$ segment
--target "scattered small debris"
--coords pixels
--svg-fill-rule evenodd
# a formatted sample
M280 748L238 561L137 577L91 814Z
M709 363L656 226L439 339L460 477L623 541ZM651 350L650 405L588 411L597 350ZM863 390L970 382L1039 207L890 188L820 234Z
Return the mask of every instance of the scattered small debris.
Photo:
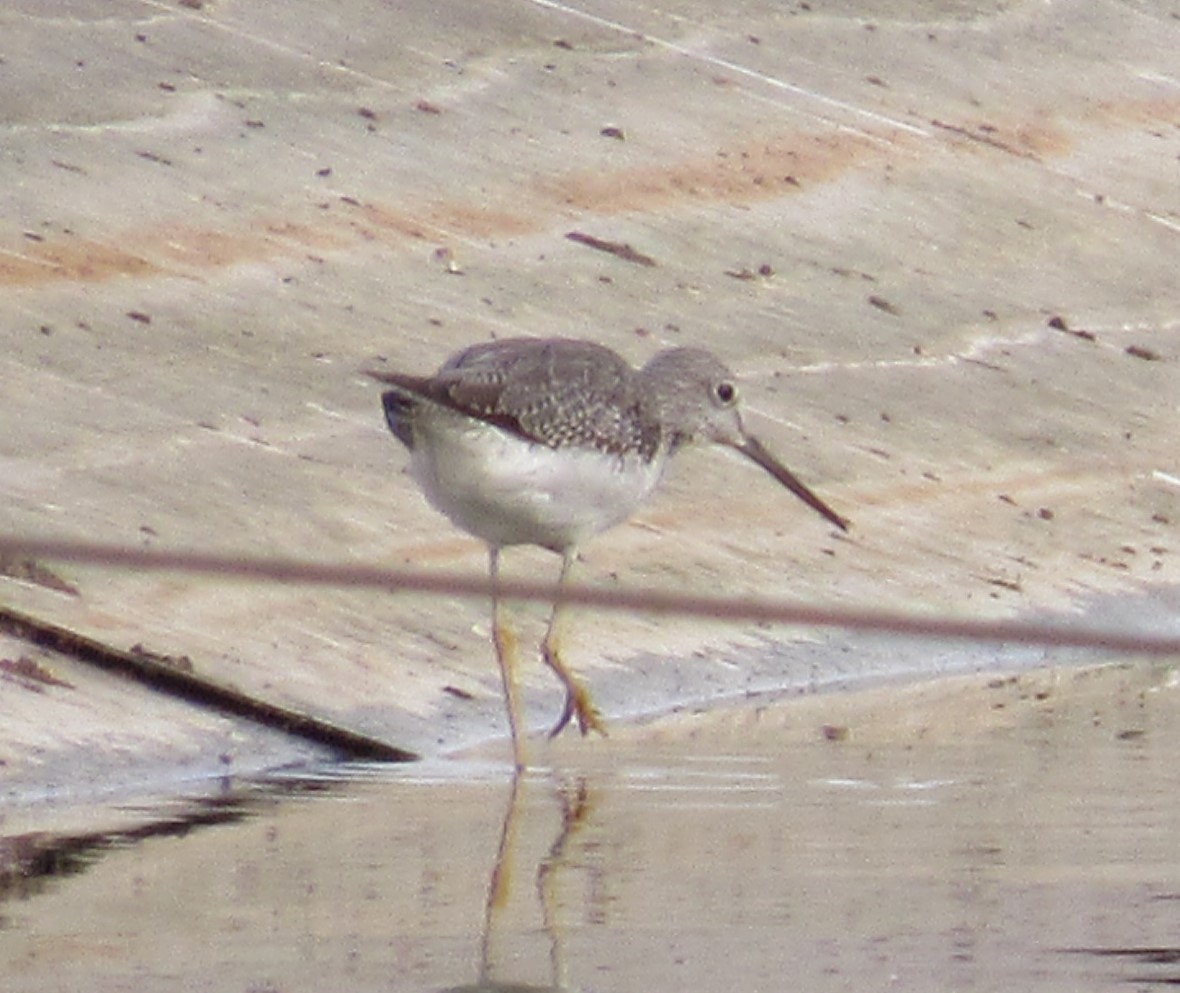
M774 268L767 263L763 263L755 272L745 267L739 270L726 270L725 275L735 279L746 281L751 281L759 277L766 278L774 275Z
M1040 519L1048 521L1054 519L1055 515L1052 509L1046 507L1042 507L1037 510L1037 515Z
M154 152L144 150L140 150L135 152L138 157L157 164L168 166L172 166L173 162L169 159Z
M929 122L932 126L964 138L975 141L1015 156L1022 158L1036 160L1037 156L1031 152L995 137L1000 131L996 126L986 123L981 123L973 129L968 126L959 125L941 120L933 117Z
M432 260L435 262L444 266L446 272L450 274L463 275L465 270L458 264L451 249L445 246L441 246L432 252Z
M847 726L828 724L823 724L820 730L822 735L825 740L835 742L842 742L848 740L850 734L850 730Z
M900 310L893 304L886 299L877 295L869 295L868 302L873 306L892 316L900 316Z
M152 322L151 316L145 312L132 310L125 313L127 317L135 321L149 326Z
M624 131L620 128L615 126L607 126L602 128L599 132L601 136L625 142L626 138Z
M1096 341L1097 337L1094 332L1083 330L1076 330L1069 327L1064 318L1058 315L1054 315L1047 323L1048 327L1087 341Z
M17 558L0 555L0 575L35 584L54 591L78 597L80 593L78 588L65 580L51 570L29 558Z
M357 110L358 115L362 118L369 121L376 121L378 116L376 112L370 108L363 106Z
M558 39L553 42L554 46L561 49L570 51L574 50L573 44L564 39Z
M415 105L415 109L423 113L434 115L442 115L442 109L438 106L426 100L418 100Z
M1146 347L1137 345L1129 345L1124 349L1126 355L1148 361L1159 361L1161 358L1160 354Z
M0 659L0 678L17 683L35 692L43 692L43 686L50 686L73 689L74 685L56 676L49 670L28 655L22 655L17 659Z
M441 690L447 694L460 700L469 701L474 699L474 695L468 691L452 685L444 685Z
M1022 592L1022 585L1018 582L994 577L986 579L987 584L1013 592Z
M1117 740L1124 741L1137 740L1146 736L1146 730L1139 728L1131 728L1118 732L1115 736Z
M566 234L567 239L594 249L612 254L626 261L645 266L653 267L657 264L653 258L637 251L629 244L604 240L578 231L573 231Z
M159 654L146 649L142 643L138 643L129 648L129 654L186 673L191 673L196 670L190 657L186 655L174 656Z
M854 270L841 266L835 266L828 269L832 274L842 278L859 278L865 281L876 282L876 278L867 273Z

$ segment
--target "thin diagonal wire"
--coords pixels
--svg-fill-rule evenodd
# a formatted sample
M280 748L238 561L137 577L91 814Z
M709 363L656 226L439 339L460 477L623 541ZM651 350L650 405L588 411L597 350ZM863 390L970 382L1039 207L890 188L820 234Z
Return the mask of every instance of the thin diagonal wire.
M928 638L1092 649L1157 656L1180 655L1180 634L1095 626L1071 622L1032 620L992 620L907 613L859 607L826 606L780 599L700 595L648 589L624 590L569 585L559 592L563 602L602 610L700 617L727 621L764 622ZM321 563L289 558L221 554L187 550L149 550L104 543L0 536L0 559L29 558L128 569L211 575L247 581L387 590L392 592L471 597L490 597L491 585L487 578L444 572L384 568L346 563ZM559 591L553 584L500 579L497 588L501 595L514 600L552 602Z

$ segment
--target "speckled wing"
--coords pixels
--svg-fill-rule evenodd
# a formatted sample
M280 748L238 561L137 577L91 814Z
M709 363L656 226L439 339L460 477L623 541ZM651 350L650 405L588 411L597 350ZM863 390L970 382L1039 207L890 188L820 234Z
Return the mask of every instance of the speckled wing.
M493 423L526 439L555 448L571 446L587 447L614 454L636 452L649 457L659 443L659 427L645 420L635 385L635 371L620 357L608 349L589 342L554 339L512 339L478 344L452 357L425 386L428 398L459 412Z

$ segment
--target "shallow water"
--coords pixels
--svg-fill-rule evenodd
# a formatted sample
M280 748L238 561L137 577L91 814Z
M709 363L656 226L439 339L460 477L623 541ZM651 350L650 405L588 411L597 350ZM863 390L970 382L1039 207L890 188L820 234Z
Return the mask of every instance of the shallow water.
M401 767L351 766L232 788L223 798L169 806L133 830L73 840L26 836L6 842L42 852L8 880L0 910L0 972L5 990L411 990L559 988L601 990L807 989L1024 990L1152 989L1180 983L1180 772L1174 754L1179 709L1170 673L1139 667L1113 667L1093 672L966 680L683 718L537 753L550 767L514 781L497 756Z

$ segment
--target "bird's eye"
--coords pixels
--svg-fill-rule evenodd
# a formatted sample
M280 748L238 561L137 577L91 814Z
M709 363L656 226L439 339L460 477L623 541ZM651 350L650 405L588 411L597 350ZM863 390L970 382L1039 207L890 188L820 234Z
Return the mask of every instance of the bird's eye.
M717 400L724 406L728 406L734 403L737 398L737 387L732 383L727 381L723 381L715 385L714 390L714 394Z

